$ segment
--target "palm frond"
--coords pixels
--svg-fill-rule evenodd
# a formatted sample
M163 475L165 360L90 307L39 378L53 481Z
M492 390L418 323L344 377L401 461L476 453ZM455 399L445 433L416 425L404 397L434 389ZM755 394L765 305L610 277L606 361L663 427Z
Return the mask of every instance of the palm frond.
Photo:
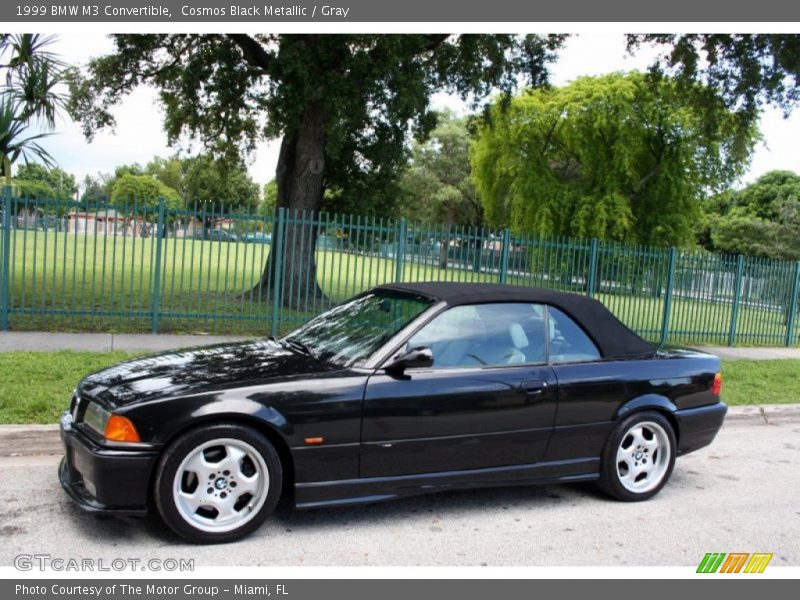
M52 157L37 141L53 134L44 132L28 135L29 126L27 122L18 119L16 112L17 105L11 97L5 95L0 100L0 154L5 157L9 157L12 163L21 157L28 163L30 157L36 157L49 166L55 164Z

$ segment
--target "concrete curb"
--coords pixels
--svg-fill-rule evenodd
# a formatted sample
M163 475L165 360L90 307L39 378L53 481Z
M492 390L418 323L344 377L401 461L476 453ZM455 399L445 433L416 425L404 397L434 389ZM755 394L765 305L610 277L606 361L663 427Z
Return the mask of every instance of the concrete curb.
M47 424L45 425L0 425L0 457L41 455L46 454L63 454L63 447L61 443L58 424Z
M730 407L725 421L735 422L744 421L759 420L766 424L771 425L783 423L800 422L800 404L779 404L775 405L768 405L742 406Z
M44 425L0 425L0 458L5 457L44 455L60 455L63 451L59 433L59 426L54 423ZM733 426L747 422L755 422L765 425L774 425L786 423L800 423L800 404L785 404L782 405L744 406L730 407L726 419L726 425Z

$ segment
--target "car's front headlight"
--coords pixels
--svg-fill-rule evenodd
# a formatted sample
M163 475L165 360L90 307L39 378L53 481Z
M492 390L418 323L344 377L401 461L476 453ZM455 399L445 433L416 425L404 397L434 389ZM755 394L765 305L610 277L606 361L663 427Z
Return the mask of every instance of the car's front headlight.
M85 424L98 433L103 436L105 436L106 427L110 418L111 413L103 408L95 402L90 402L87 407L84 414L84 420Z
M129 442L140 442L140 438L138 433L132 422L126 417L114 414L108 411L95 402L90 402L84 414L84 423L89 427L110 441Z

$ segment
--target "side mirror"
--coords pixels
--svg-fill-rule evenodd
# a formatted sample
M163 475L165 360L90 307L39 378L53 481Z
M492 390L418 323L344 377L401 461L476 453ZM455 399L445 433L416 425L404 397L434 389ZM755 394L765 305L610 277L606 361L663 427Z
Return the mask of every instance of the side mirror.
M405 369L410 368L423 368L433 366L434 360L432 350L427 347L418 347L401 351L391 359L384 365L384 369L388 372L398 374L402 374Z

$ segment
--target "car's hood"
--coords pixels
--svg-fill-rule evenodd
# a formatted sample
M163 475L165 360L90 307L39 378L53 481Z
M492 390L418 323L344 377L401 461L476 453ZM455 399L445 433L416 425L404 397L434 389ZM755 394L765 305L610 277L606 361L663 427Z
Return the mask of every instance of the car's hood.
M117 406L170 396L183 395L258 384L272 380L323 372L338 369L335 365L324 363L310 356L285 348L272 340L257 341L215 345L165 353L128 361L90 375L81 381L78 388L81 397L99 399L107 404Z

